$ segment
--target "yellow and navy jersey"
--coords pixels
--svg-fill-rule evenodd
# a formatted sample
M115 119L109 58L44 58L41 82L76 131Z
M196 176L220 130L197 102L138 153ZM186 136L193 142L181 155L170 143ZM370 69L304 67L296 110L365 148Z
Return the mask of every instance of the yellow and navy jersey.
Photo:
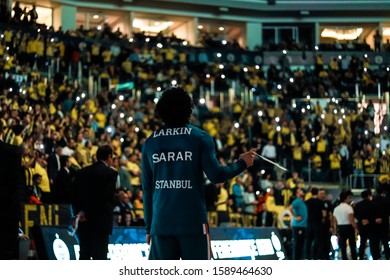
M246 164L242 159L225 166L220 164L216 156L214 142L211 136L205 131L192 125L186 125L182 127L171 127L165 126L153 132L145 142L142 149L142 183L145 221L147 234L174 235L202 234L202 226L207 223L206 205L204 196L205 190L204 173L212 183L222 183L236 176L245 170Z
M363 159L360 157L355 157L353 160L353 166L355 170L363 170Z
M368 158L364 160L364 172L368 174L374 174L376 170L376 160L373 158Z
M389 174L390 172L390 162L389 158L385 157L383 157L378 161L379 163L379 173L382 174Z

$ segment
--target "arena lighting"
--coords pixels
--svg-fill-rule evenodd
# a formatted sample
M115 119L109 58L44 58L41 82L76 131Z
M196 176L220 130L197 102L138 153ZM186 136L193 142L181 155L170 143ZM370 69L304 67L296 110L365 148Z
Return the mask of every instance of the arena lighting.
M361 34L363 32L363 28L342 29L326 28L324 28L324 29L321 34L321 37L334 38L334 39L343 40L354 40L358 38Z
M382 36L390 36L390 28L387 27L386 29L386 27L382 29Z
M133 21L133 26L134 28L138 28L142 31L156 33L160 32L167 29L169 27L173 25L173 22L171 21L163 21L153 22L153 24L151 24L151 20L145 19L140 19L138 18Z

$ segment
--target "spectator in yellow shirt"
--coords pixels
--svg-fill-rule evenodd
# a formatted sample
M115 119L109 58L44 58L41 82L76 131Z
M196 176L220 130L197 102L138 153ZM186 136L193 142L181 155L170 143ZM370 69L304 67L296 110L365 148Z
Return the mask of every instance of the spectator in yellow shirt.
M338 182L340 179L340 175L341 163L342 159L340 155L337 150L338 149L333 149L332 153L329 157L330 165L331 178L333 182Z

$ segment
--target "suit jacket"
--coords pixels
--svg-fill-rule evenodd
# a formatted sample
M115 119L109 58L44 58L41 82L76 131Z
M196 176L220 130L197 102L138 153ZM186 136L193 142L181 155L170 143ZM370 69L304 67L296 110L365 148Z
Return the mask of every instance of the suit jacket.
M73 169L69 169L69 174L63 166L58 173L54 184L52 192L53 192L54 196L53 202L56 203L64 204L68 204L72 203L72 186L74 178L74 171Z
M20 197L20 193L22 192L23 180L22 182L23 174L23 170L21 164L21 151L19 147L7 144L0 140L0 192L2 196L2 200L0 204L0 220L7 219L17 219L19 220L21 212Z
M112 232L113 222L113 217L114 199L117 176L117 171L112 168L107 166L104 162L100 161L77 171L74 184L74 194L75 196L73 204L76 215L79 211L83 211L87 220L85 223L93 229L110 234Z

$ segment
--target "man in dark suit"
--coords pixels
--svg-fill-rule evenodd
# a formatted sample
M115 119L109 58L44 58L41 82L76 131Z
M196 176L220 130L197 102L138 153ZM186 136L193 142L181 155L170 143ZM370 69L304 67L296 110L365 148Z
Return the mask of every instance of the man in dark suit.
M22 177L23 173L21 165L21 151L18 147L7 144L3 142L3 123L0 119L0 192L4 198L0 204L0 218L2 226L0 232L0 259L7 260L18 259L18 230L21 211L19 192L22 186Z
M79 238L80 252L80 260L106 260L107 256L109 236L111 234L113 225L113 210L116 181L117 179L117 171L110 166L112 163L113 151L111 147L107 145L99 148L96 155L98 161L90 166L83 168L77 172L74 185L74 191L75 197L73 205L74 209L77 214L79 221L77 232Z

